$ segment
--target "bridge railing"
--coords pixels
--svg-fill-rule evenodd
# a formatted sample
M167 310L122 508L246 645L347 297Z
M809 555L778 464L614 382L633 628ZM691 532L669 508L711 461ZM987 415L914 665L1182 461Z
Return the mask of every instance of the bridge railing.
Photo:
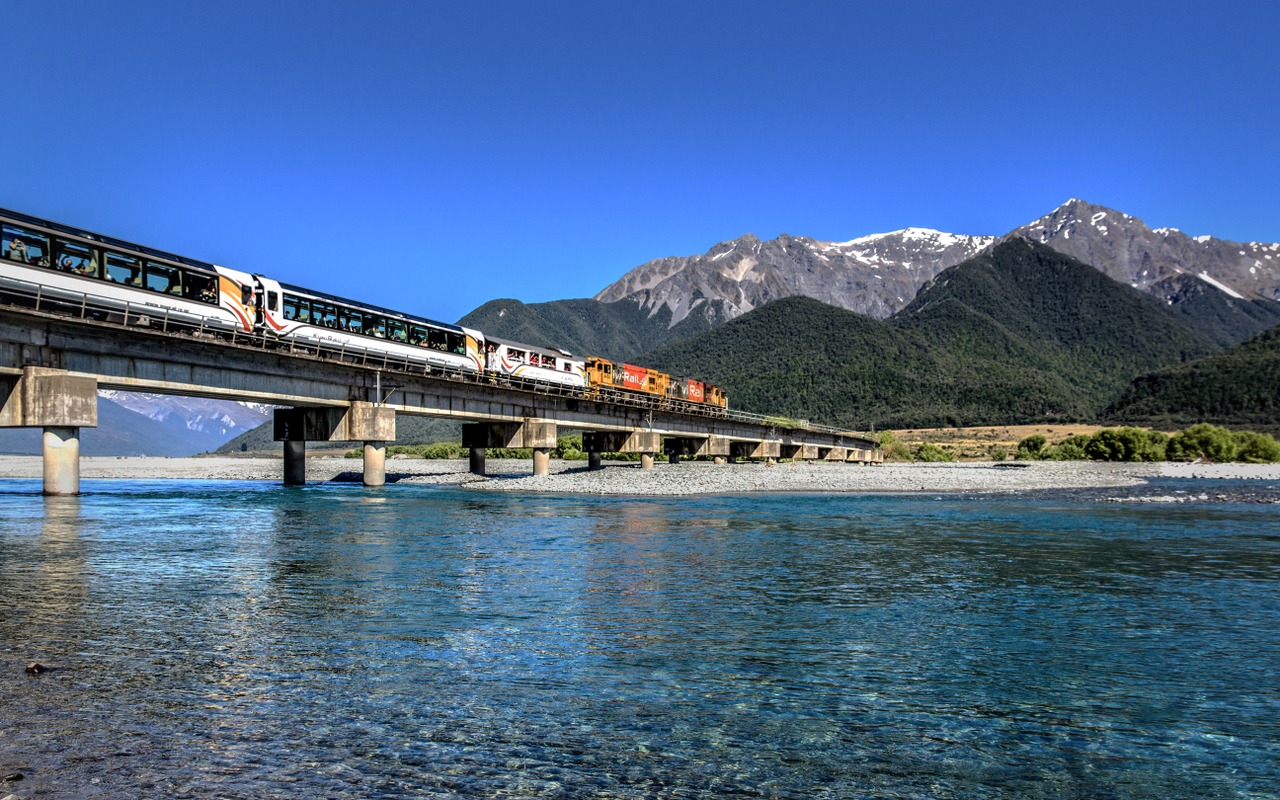
M51 297L40 284L10 278L8 286L0 291L0 303L105 324L131 328L144 328L166 334L221 339L233 345L328 361L389 373L465 382L480 386L491 385L541 395L597 401L639 409L738 421L759 426L837 435L858 435L842 429L775 415L763 415L607 387L579 387L518 377L471 371L410 358L402 355L346 344L335 346L304 343L258 331L248 332L232 327L209 325L207 320L194 321L153 307L126 302L123 307L96 302L92 295L61 290ZM383 400L390 398L397 387L392 384L390 393Z

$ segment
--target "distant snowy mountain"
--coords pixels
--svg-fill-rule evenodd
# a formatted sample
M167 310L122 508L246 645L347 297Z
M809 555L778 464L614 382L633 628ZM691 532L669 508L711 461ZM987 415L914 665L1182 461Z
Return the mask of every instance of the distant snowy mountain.
M1239 243L1206 236L1191 237L1173 228L1150 229L1141 219L1078 199L1072 199L1052 212L1012 232L1007 236L1027 236L1097 268L1114 279L1167 300L1172 300L1185 277L1201 281L1237 300L1256 298L1280 301L1280 243Z
M665 307L672 312L672 325L698 311L731 319L781 296L802 295L876 318L886 318L906 306L926 282L945 269L965 261L1003 239L1020 236L1034 239L1173 305L1195 299L1187 313L1196 318L1216 319L1230 331L1218 336L1238 341L1280 321L1280 244L1236 243L1205 236L1192 238L1172 229L1151 229L1138 218L1073 198L1052 212L1001 237L956 235L917 227L835 243L785 235L763 242L751 234L718 244L702 255L663 258L638 266L595 296L598 301L633 301L652 314Z
M273 407L269 405L177 396L102 390L98 392L100 400L107 400L160 423L179 423L192 433L216 438L219 445L261 424L270 418Z
M271 406L208 399L100 390L98 407L99 427L81 429L81 453L90 456L187 456L212 451L231 439L271 419ZM0 453L39 454L42 447L40 429L0 429Z
M976 255L994 242L996 237L963 236L925 229L911 228L899 231L863 237L844 242L829 242L786 235L765 242L750 234L717 245L703 255L657 259L635 268L594 296L599 302L635 301L652 314L665 307L672 312L672 326L701 309L704 313L714 308L730 319L768 302L793 295L806 296L876 318L885 318L909 303L924 283L942 270Z

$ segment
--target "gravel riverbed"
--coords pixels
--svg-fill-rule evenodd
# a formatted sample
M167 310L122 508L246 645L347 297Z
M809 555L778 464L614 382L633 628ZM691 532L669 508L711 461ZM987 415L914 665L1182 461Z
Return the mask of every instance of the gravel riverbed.
M470 475L467 460L425 460L393 457L386 461L387 483L462 485L471 490L616 495L679 495L757 492L915 492L972 493L1136 486L1156 477L1280 481L1280 465L1208 464L1119 464L1084 462L1017 462L897 463L869 466L802 462L715 464L704 462L656 463L653 469L643 471L635 462L607 462L601 471L588 471L585 462L551 461L551 475L533 477L530 461L490 459L487 464L487 477ZM281 459L209 457L177 458L137 457L85 457L81 459L81 480L114 479L200 479L281 481ZM308 483L361 481L361 460L314 456L306 461ZM41 478L41 458L32 456L0 456L0 478Z

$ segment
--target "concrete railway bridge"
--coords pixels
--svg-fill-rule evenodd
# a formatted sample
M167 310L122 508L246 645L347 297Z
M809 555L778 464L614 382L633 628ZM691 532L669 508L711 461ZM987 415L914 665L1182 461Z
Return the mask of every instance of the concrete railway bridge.
M472 472L484 475L486 447L532 448L534 475L545 474L560 430L581 430L591 469L599 469L603 452L641 453L641 468L651 468L655 454L708 456L718 463L735 459L796 459L878 463L877 442L857 433L778 418L686 406L683 413L663 409L649 396L612 390L589 396L580 389L459 372L447 372L358 352L291 349L287 342L259 335L172 329L166 320L128 315L114 322L93 319L81 308L30 306L0 305L0 427L42 427L45 494L79 493L79 428L96 427L98 388L256 402L280 406L274 417L275 439L283 443L283 482L290 485L305 483L305 442L362 442L364 485L377 486L385 482L385 444L394 440L397 414L413 414L461 420Z

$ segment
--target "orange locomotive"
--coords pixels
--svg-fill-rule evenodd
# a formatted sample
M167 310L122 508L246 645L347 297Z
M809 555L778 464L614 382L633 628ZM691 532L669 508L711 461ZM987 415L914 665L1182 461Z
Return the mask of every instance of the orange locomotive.
M673 380L670 375L656 370L624 363L616 366L609 360L590 355L587 359L586 371L589 386L595 388L610 388L636 392L663 398L727 409L727 398L719 387L692 379L677 378Z

